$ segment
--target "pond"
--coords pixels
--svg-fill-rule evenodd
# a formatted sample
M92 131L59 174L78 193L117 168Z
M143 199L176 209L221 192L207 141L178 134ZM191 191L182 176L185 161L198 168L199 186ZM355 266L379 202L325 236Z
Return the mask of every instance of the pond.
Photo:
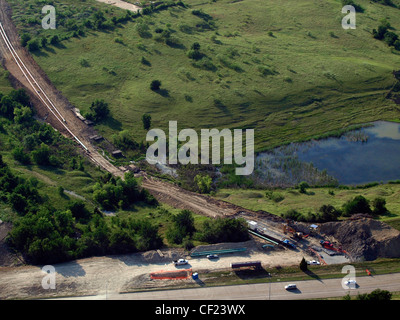
M326 170L328 174L338 180L340 184L352 185L365 184L371 182L385 182L400 179L400 124L391 122L381 121L372 123L372 126L348 133L340 138L331 138L298 144L295 151L299 160L303 162L311 162L314 166L320 170Z

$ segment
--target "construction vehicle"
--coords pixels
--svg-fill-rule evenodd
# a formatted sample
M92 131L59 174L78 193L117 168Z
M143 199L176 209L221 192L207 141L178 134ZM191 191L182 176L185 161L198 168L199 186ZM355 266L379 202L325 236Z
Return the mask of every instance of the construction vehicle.
M288 248L296 249L296 245L291 242L287 239L283 239L282 242L285 246L290 247Z
M320 242L321 246L327 249L334 250L333 244L326 240L321 240Z
M291 237L295 240L299 240L303 239L304 235L302 232L297 232L294 228L289 225L289 223L285 223L287 224L283 224L283 232L284 234L291 233L292 235Z
M320 243L323 248L337 252L342 253L346 253L345 249L344 251L341 245L340 244L338 248L335 248L333 244L326 240L321 240Z

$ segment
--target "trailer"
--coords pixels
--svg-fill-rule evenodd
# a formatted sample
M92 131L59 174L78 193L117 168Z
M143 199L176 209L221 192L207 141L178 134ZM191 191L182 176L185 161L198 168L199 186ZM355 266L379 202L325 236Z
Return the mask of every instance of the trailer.
M246 262L241 262L231 263L231 268L234 269L250 268L257 269L261 269L262 267L261 261L250 261Z
M256 231L257 229L257 222L253 221L248 221L248 228L253 231Z

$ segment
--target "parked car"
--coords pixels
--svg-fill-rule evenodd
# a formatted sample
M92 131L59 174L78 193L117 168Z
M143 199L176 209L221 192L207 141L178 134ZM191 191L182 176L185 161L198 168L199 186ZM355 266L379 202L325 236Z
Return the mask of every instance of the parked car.
M288 290L296 290L297 288L296 284L289 284L285 286L285 289Z
M175 266L188 264L188 261L184 259L179 259L174 261Z
M310 260L312 261L307 261L307 264L310 265L320 265L320 262L315 260Z
M214 254L207 255L207 258L210 259L217 259L218 257L219 256L215 254Z

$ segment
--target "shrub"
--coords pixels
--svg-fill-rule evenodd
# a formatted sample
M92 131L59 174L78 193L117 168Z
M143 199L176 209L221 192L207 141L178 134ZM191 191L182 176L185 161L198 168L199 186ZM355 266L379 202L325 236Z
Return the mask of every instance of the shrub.
M146 130L149 130L151 126L151 115L147 114L143 114L142 119L143 124L143 128Z
M38 51L40 49L39 42L39 41L35 39L36 40L30 40L27 44L28 50L31 52Z
M88 61L89 60L87 60L83 58L79 60L81 61L79 62L82 67L90 67L90 65Z
M283 201L285 198L282 194L273 192L274 191L266 191L266 197L271 200L277 203Z
M54 35L54 36L50 38L50 44L55 45L59 44L60 42L60 40L58 36L56 35Z
M110 111L108 104L104 100L100 100L98 99L93 102L92 103L90 109L92 112L93 118L97 121L103 120L105 118L109 115Z
M187 52L187 56L191 59L195 60L199 60L202 59L203 55L200 51L191 49Z

